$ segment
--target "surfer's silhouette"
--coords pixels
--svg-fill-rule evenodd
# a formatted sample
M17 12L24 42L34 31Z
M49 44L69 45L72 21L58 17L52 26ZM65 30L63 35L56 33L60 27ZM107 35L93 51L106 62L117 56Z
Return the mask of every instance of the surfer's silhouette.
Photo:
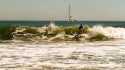
M83 26L84 25L80 24L79 28L80 32L81 30L83 27Z
M82 32L83 26L84 25L80 24L79 29L80 35Z

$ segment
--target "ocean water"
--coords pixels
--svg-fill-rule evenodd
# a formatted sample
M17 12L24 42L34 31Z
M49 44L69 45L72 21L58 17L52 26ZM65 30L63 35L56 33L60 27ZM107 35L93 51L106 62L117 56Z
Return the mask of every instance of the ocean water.
M125 21L81 21L73 22L59 21L55 21L55 24L58 26L67 26L80 25L81 24L91 26L98 25L107 26L120 27L125 27ZM0 21L0 25L17 25L17 26L21 25L26 26L35 26L39 27L42 26L46 26L50 25L50 21Z
M63 42L57 43L59 42L54 43L50 42L35 42L19 42L16 40L12 40L11 42L1 43L0 44L0 70L125 70L125 26L125 22L123 21L86 21L72 22L68 23L63 21L56 21L52 27L65 26L81 25L80 24L91 26L90 29L91 32L97 32L102 33L107 36L110 37L116 38L116 40L110 41L89 42L67 42ZM48 26L50 25L50 21L0 21L0 25L14 25L33 26L39 27L42 28L39 26Z
M125 41L109 41L105 42L97 42L89 43L85 42L79 43L72 42L68 43L18 43L0 44L0 70L125 70Z

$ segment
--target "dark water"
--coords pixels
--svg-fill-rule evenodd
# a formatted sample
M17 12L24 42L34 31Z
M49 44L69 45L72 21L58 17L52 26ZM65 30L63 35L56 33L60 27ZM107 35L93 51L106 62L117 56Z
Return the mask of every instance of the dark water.
M81 24L90 26L97 25L109 26L118 27L125 27L125 21L81 21L73 22L59 21L55 21L55 24L59 26L67 26L80 25ZM48 26L50 23L50 21L0 21L0 25L14 25L21 26L19 25L26 26L46 26L44 25Z

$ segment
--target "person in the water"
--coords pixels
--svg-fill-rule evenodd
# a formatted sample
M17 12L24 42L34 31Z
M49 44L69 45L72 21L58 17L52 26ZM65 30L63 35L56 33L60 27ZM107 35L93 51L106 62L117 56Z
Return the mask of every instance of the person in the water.
M78 33L76 36L75 34L75 38L78 42L80 37L79 35L82 33L83 26L84 25L80 24L79 29L79 34Z
M82 32L83 26L84 25L80 24L79 29L80 35Z
M79 29L80 30L84 27L82 26L84 25L80 24Z

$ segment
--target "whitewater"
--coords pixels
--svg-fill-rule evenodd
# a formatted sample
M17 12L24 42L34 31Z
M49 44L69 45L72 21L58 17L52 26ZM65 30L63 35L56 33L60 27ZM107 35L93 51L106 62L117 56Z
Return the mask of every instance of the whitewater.
M83 41L71 41L65 42L67 41L59 42L40 42L36 40L34 41L29 42L25 41L12 40L8 42L1 42L0 45L0 70L125 70L125 28L115 27L104 27L100 25L96 25L89 28L90 33L85 35L86 34L80 34L86 37L90 36L97 33L101 33L110 38L114 38L114 40L104 41L97 41L93 42ZM55 24L50 24L51 28L58 28L58 26L53 25ZM44 28L48 28L46 27L39 27L38 30L40 30L42 32ZM57 37L61 37L65 34L60 34L62 35L57 35L53 38Z
M96 25L98 26L94 26L91 28L90 29L91 32L96 33L96 32L101 33L109 37L115 38L118 39L125 39L125 28L117 27L110 27L112 26L108 27L104 27L100 25Z
M103 35L110 37L108 38L112 38L124 40L125 38L125 28L121 27L116 27L108 26L104 26L100 24L98 25L96 25L89 27L90 34L94 34L98 33L105 34ZM52 29L61 28L58 26L56 26L54 22L52 23L50 23L49 27L51 27ZM82 25L85 26L87 25ZM45 28L47 27L42 27ZM88 34L87 36L89 36Z
M0 45L0 70L88 70L86 69L95 70L125 70L125 41L121 40L122 41L111 41L99 42L95 42L87 43L89 42L81 43L72 42L66 43L14 43L8 44L4 43Z

